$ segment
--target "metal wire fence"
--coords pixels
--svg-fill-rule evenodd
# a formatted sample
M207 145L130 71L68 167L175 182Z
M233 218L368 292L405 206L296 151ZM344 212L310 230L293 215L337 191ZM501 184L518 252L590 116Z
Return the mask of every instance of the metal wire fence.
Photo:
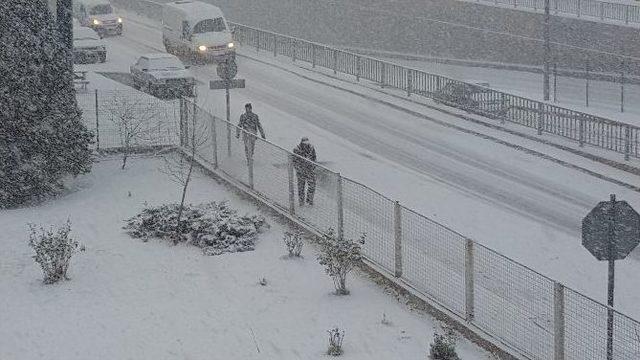
M96 90L89 92L78 92L76 96L78 105L81 110L84 123L89 130L93 132L96 140L93 146L98 150L107 148L124 147L128 142L130 146L152 146L173 143L177 141L177 128L180 109L178 100L162 100L142 92L134 90Z
M333 228L338 235L355 240L365 233L364 256L383 271L386 276L399 278L414 290L451 312L453 317L477 327L529 359L549 360L576 359L585 360L606 359L606 321L609 308L498 253L489 249L363 185L318 164L314 167L316 190L313 205L298 203L297 174L292 161L298 156L268 141L253 137L255 144L253 156L247 157L245 140L250 134L217 117L188 99L163 100L135 91L108 91L76 94L86 124L94 131L101 134L100 149L122 148L122 136L114 118L124 113L134 122L141 122L146 130L135 141L135 146L156 145L188 146L196 128L196 138L202 140L196 148L197 154L216 170L223 173L320 232ZM640 323L614 310L614 359L640 359Z

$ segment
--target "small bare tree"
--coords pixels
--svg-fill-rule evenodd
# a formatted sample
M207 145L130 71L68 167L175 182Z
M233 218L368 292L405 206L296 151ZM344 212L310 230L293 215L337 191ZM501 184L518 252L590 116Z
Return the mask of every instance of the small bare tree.
M109 119L115 126L119 139L122 152L122 169L124 170L133 147L140 141L149 141L152 134L158 130L162 124L159 118L160 113L159 108L155 102L149 101L149 97L140 97L130 93L115 92L103 106L109 115Z
M199 153L201 148L208 142L209 138L208 124L197 114L197 110L196 100L192 103L187 102L188 106L184 107L190 111L185 111L183 122L181 138L185 140L182 146L182 150L187 154L170 154L164 157L164 168L161 170L173 181L181 186L181 199L179 205L175 232L174 243L177 243L183 227L182 217L187 190L191 181L196 157Z
M336 327L327 331L329 334L329 344L327 354L333 356L340 356L343 352L342 345L344 338L345 332Z

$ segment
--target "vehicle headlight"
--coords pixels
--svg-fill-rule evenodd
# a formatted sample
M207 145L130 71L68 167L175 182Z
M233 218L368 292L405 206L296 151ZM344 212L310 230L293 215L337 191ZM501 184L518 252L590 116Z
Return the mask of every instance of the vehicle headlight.
M233 48L234 47L234 43L232 42L231 42L227 44L228 48Z
M100 23L101 22L97 19L93 19L93 22L92 20L93 25L99 25Z
M199 51L203 52L207 50L207 47L204 45L200 45L198 48Z
M118 16L117 21L118 23L122 23L123 21L123 19L119 17Z

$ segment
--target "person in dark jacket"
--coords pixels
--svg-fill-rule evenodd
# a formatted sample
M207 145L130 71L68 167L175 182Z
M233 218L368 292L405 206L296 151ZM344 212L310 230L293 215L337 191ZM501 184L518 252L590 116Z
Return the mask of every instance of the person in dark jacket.
M315 149L307 137L303 137L300 143L295 147L293 151L295 155L293 159L293 165L296 172L299 201L300 206L304 205L305 201L310 205L313 205L313 199L315 191L316 183L315 169L316 153ZM305 186L306 188L306 195L305 192Z
M243 139L245 147L245 154L248 164L254 155L255 143L258 131L260 132L262 139L266 139L264 131L260 123L258 115L252 112L252 105L248 102L245 106L245 112L240 117L235 137L240 138L241 129L244 130L243 135Z

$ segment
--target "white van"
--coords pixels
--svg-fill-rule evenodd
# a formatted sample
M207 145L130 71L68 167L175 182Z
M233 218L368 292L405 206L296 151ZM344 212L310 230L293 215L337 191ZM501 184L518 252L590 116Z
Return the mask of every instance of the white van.
M115 14L109 0L74 0L73 11L74 15L79 21L81 25L92 28L102 37L107 34L114 34L121 35L123 28L123 19Z
M235 50L231 31L221 10L216 6L198 1L185 0L167 3L163 7L162 21L163 25L163 42L167 52L178 55L188 55L199 59L217 62L222 62L228 59L235 60Z

